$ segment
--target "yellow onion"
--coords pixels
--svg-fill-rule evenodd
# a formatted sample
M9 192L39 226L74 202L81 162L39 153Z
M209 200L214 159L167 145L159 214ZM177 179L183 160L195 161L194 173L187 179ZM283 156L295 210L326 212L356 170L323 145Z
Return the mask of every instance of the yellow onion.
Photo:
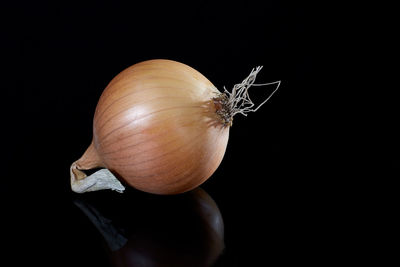
M103 189L112 189L122 192L124 188L120 181L142 191L159 194L176 194L190 190L200 185L212 175L222 161L226 148L233 116L239 113L244 114L256 110L269 99L272 94L260 105L255 109L247 93L248 88L254 84L255 77L261 67L256 68L242 83L234 86L232 92L220 92L209 80L196 70L184 64L169 60L149 60L134 65L119 73L108 85L102 94L97 105L94 117L92 142L82 157L71 165L71 188L78 193ZM88 177L83 171L96 168L104 168ZM278 89L280 82L273 82L278 84L273 93Z

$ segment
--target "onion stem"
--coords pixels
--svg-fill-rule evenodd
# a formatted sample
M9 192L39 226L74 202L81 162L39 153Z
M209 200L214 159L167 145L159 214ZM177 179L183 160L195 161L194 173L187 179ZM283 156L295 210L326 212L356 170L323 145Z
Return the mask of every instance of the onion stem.
M110 189L122 193L125 188L115 176L107 169L102 169L88 176L82 170L89 170L95 168L101 167L105 167L101 161L96 151L93 142L86 151L81 158L73 163L70 168L71 188L74 192L78 193L82 193L92 191L96 191L106 189Z

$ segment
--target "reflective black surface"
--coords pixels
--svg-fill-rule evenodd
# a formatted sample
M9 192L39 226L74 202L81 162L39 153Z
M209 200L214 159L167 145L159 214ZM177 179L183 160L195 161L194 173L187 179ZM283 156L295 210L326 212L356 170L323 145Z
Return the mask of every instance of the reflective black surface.
M177 196L167 197L158 197L141 194L131 194L118 204L118 209L110 209L109 203L96 201L90 201L85 197L79 197L73 202L79 207L101 234L108 247L106 251L110 256L110 262L112 266L211 266L222 252L224 248L224 228L222 216L215 202L204 190L199 188L191 192ZM100 212L108 207L108 212Z
M343 167L346 158L351 157L350 165L356 160L346 149L353 146L342 142L348 131L335 127L343 121L335 117L342 109L336 101L333 109L329 105L333 95L340 94L333 82L341 78L338 68L331 69L337 46L324 46L327 27L321 22L327 9L312 9L310 4L279 1L187 1L183 3L144 1L82 1L76 4L69 1L12 1L1 7L1 62L6 66L1 83L1 138L0 233L2 246L0 266L129 266L127 262L141 266L279 266L316 263L319 267L334 262L342 264L341 259L354 252L357 229L361 226L351 220L361 206L350 201L360 185ZM113 192L97 192L80 195L71 192L69 184L69 165L84 153L92 138L92 120L96 104L103 89L118 72L135 63L151 58L166 58L181 61L199 70L220 89L238 83L257 65L265 66L257 78L259 83L283 80L280 89L260 110L245 117L239 115L234 120L226 153L217 171L198 190L177 196L157 196L129 189L123 195ZM255 103L259 103L272 91L256 87L250 92Z
M276 262L291 263L301 261L318 261L330 253L331 245L327 245L327 240L334 240L332 234L340 234L333 226L337 223L334 218L327 216L326 209L332 209L325 203L319 203L313 199L317 196L311 192L296 193L301 186L295 189L291 186L275 184L274 189L242 191L227 184L233 192L217 193L214 199L203 189L197 189L191 192L175 196L156 196L129 189L122 195L111 192L99 192L82 195L48 193L23 194L17 192L6 200L7 206L2 212L3 216L2 242L7 245L7 252L3 258L23 264L34 262L46 266L53 266L62 263L72 266L244 266ZM206 187L213 191L214 186L210 183ZM215 189L224 191L224 186ZM312 197L302 194L311 193Z

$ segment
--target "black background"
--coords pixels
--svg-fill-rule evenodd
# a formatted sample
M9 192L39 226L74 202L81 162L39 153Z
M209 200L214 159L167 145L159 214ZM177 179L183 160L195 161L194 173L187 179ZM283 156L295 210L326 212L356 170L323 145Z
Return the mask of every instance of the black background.
M226 154L218 170L202 187L217 203L225 223L225 249L215 266L274 266L289 263L335 263L356 253L356 240L360 241L360 226L353 221L363 204L350 198L349 191L354 192L354 181L347 169L355 145L345 152L342 138L346 132L336 127L343 106L333 101L337 92L335 78L342 78L338 69L331 71L340 47L331 36L332 24L325 24L330 9L278 1L187 1L182 3L143 1L84 1L77 3L66 1L29 1L4 4L2 11L2 61L6 69L3 73L2 104L3 159L1 180L3 241L8 249L1 252L15 263L9 266L18 266L25 261L47 266L58 266L63 263L72 266L109 266L101 237L84 215L72 202L78 196L69 190L69 167L84 151L91 141L94 109L102 90L116 74L133 64L147 59L162 58L177 60L197 69L219 88L240 82L255 66L264 65L257 82L282 81L281 88L257 113L235 118ZM95 192L86 197L115 208L127 197L113 192ZM135 216L135 208L125 210L131 219ZM124 194L142 195L133 189ZM255 99L262 99L263 93L256 92Z

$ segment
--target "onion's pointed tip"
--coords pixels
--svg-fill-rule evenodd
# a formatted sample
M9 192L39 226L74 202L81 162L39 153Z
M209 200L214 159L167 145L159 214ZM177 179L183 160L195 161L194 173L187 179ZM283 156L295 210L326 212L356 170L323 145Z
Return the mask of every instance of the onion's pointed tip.
M116 191L120 193L124 192L125 188L115 176L107 169L102 169L88 176L83 179L77 179L71 170L71 188L73 192L79 193L83 193L92 191L96 191L108 189Z

